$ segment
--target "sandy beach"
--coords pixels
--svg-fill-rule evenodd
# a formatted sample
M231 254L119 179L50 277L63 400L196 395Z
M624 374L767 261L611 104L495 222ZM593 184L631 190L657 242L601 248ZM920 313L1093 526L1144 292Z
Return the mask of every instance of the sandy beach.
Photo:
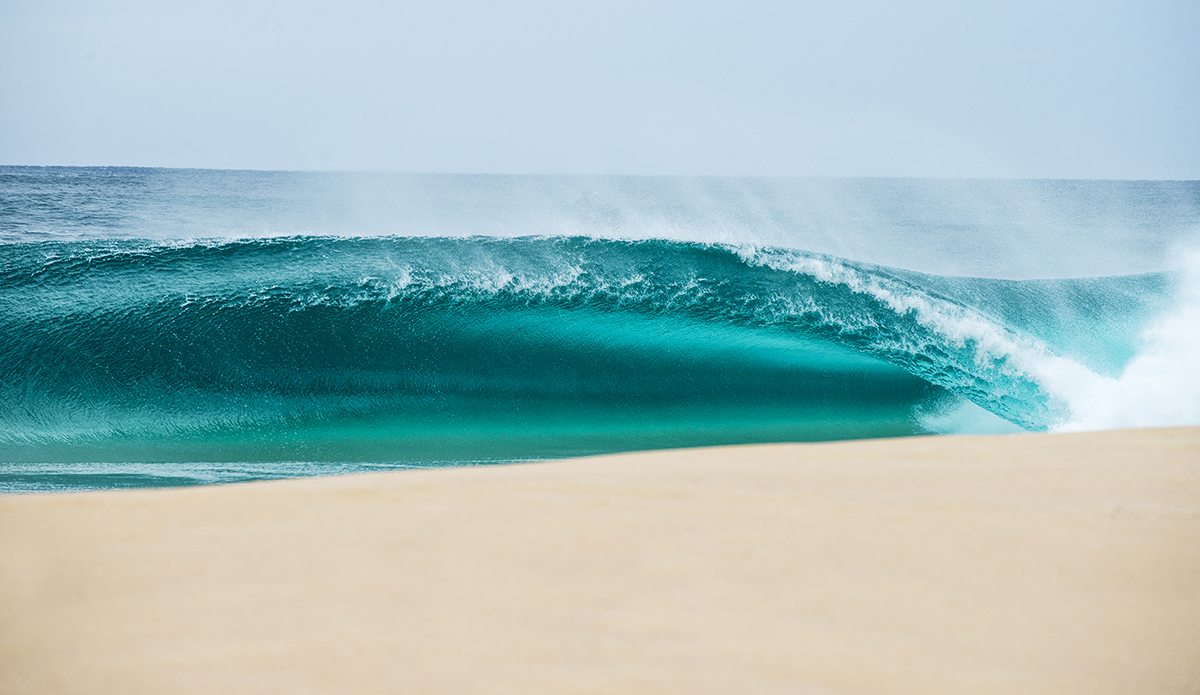
M0 498L0 693L1121 693L1200 693L1200 427L1079 434L920 438L820 444L766 445L639 453L521 465L428 470L166 490L8 496Z

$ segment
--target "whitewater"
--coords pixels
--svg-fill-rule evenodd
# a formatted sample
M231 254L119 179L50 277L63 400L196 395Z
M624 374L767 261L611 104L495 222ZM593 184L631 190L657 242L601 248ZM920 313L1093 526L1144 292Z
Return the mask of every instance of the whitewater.
M493 463L667 447L942 434L1077 430L1200 424L1200 185L1195 182L979 181L339 174L103 168L0 167L0 489L12 491L192 484L415 466Z

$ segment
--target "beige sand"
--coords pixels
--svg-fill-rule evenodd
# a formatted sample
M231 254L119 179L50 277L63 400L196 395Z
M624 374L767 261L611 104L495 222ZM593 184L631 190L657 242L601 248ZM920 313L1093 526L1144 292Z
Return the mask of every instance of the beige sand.
M1075 435L916 439L812 445L772 445L636 454L519 466L423 471L175 490L0 497L0 693L1138 693L1200 693L1200 427Z

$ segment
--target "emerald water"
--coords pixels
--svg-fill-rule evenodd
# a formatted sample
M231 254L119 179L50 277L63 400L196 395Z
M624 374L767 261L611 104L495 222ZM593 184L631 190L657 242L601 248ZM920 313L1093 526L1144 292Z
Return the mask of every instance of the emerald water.
M973 432L1010 432L1199 423L1195 263L1186 255L1200 221L1200 187L1191 183L862 181L536 177L468 177L0 167L0 487L7 491L190 484L414 466L494 463L652 448Z

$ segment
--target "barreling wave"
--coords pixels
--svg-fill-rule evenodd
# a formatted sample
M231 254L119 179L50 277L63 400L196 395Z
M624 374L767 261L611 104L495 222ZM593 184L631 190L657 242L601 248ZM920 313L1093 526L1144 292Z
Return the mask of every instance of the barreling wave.
M787 249L658 241L619 241L569 237L367 238L294 237L213 242L81 241L5 244L0 267L0 461L454 461L525 459L668 446L919 434L949 427L1044 430L1078 425L1080 394L1116 379L1137 355L1150 318L1162 313L1176 279L1165 274L1025 282L937 277Z

